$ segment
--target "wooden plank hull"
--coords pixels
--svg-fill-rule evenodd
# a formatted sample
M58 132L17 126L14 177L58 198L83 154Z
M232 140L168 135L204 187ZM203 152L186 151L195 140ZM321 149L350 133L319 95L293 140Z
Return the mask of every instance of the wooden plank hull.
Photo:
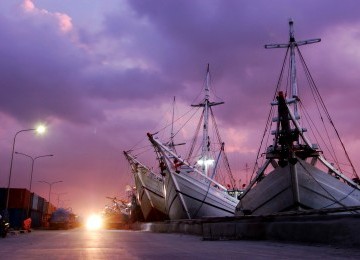
M165 202L164 193L163 182L160 177L150 176L140 171L134 173L137 194L137 198L139 203L145 220L148 221L158 221L168 219L165 207Z
M254 215L270 214L287 211L301 209L324 209L354 206L360 206L360 191L340 181L330 174L326 173L306 162L300 160L295 165L298 179L299 201L296 201L294 194L293 184L291 176L290 166L288 165L282 168L278 167L270 173L247 193L239 199L240 201L236 209L236 215L243 215L245 210Z
M208 182L199 180L200 179L193 177L186 169L179 172L181 173L171 172L170 174L167 170L165 181L165 194L166 206L168 210L169 217L171 220L184 219L192 219L206 217L213 217L234 216L235 208L238 202L237 199L231 196L225 191L213 186Z

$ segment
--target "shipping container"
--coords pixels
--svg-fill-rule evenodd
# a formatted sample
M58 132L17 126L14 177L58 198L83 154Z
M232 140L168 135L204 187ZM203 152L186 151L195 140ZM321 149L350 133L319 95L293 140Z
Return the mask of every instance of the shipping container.
M6 190L6 188L0 188L0 210L3 209L7 208L6 207L7 188Z
M52 214L56 209L56 207L51 203L49 203L49 212L47 213Z
M36 211L32 211L31 214L31 221L32 219L31 226L33 228L37 228L41 227L42 221L42 212Z
M38 204L39 196L37 194L33 193L32 194L32 204L31 209L33 210L37 210L38 208Z
M29 190L25 189L15 188L11 188L10 190L9 197L9 201L8 208L11 209L11 208L18 209L27 209L29 205L30 201L30 194Z
M9 203L8 207L11 208L27 208L29 204L30 203L31 203L30 199L31 199L30 193L27 189L19 188L10 188L9 195ZM0 188L0 208L6 208L7 198L8 189L6 188Z
M44 201L43 211L42 209L43 214L46 214L48 211L48 205L49 205L48 201Z
M26 209L20 208L9 208L9 218L10 228L17 229L22 229L23 223L23 222L26 218Z
M38 205L37 210L43 212L44 205L45 203L45 199L44 198L39 196L38 201Z

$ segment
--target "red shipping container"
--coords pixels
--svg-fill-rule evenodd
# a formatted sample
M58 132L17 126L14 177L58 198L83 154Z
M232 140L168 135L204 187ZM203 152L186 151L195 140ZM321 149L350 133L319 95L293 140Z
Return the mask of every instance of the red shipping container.
M10 190L9 197L9 201L8 208L25 209L27 209L29 205L30 201L30 194L29 190L25 189L15 188L11 188Z

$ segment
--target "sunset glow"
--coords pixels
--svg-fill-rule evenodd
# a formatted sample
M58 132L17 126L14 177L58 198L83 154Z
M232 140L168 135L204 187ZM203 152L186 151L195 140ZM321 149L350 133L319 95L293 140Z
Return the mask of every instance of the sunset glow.
M33 156L55 154L51 160L41 160L35 164L32 191L47 199L50 188L37 180L63 180L62 184L53 186L52 193L66 193L66 199L55 201L56 195L50 194L51 203L68 206L78 215L86 216L90 204L93 212L101 211L109 201L106 197L126 198L126 185L134 186L134 179L122 151L144 147L146 151L138 156L151 168L158 171L160 165L145 133L158 133L159 138L168 142L172 133L176 149L183 159L187 160L194 131L204 127L190 120L187 128L178 126L197 114L190 113L191 105L202 102L206 68L210 63L210 101L225 103L212 108L236 184L249 182L257 157L264 158L264 149L258 152L269 115L286 49L265 50L264 44L288 42L288 21L290 17L294 20L296 40L322 38L320 43L301 47L301 52L335 124L356 170L360 172L358 153L360 149L359 85L360 79L360 1L309 0L279 1L197 0L189 1L97 0L64 0L60 1L30 0L1 0L0 11L0 73L1 98L0 107L0 145L0 187L7 187L9 167L14 136L20 129L34 129L39 121L46 127L46 134L36 136L35 131L23 133L16 138L16 151ZM29 160L23 156L16 156L13 161L11 187L28 189L31 171ZM297 73L300 98L309 113L317 111L309 92L301 82L306 78L300 69ZM193 147L193 166L200 157L201 149ZM211 136L210 147L222 145ZM305 114L301 113L300 123L311 130L305 123ZM210 154L214 160L219 154ZM321 118L316 118L314 122L321 122ZM218 162L223 161L223 153ZM271 143L273 135L267 141ZM298 66L302 61L296 60Z
M101 216L96 214L93 214L89 216L86 222L86 228L89 230L97 230L101 228L103 224Z

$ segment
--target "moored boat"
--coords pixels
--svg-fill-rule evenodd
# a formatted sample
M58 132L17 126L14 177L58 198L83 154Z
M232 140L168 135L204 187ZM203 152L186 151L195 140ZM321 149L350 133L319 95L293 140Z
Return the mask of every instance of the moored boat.
M153 171L143 164L134 156L128 152L124 151L124 154L130 165L132 173L134 177L136 190L136 197L139 204L145 220L148 221L158 221L168 219L167 213L165 208L164 187L163 177L158 174L154 173Z
M353 176L349 177L340 170L341 167L335 157L335 162L333 163L324 158L323 152L318 144L311 143L306 133L307 129L302 126L305 120L301 122L300 108L304 107L298 94L297 77L295 62L295 57L297 53L303 65L306 77L310 84L311 91L314 95L314 100L320 103L316 108L321 108L333 127L332 121L313 80L298 46L320 42L320 39L315 39L303 41L296 41L294 36L293 21L289 20L290 38L289 43L265 45L266 48L286 48L287 50L282 71L276 90L276 94L272 104L273 109L267 125L270 131L273 124L273 141L267 148L264 154L266 161L258 168L254 177L240 198L239 204L236 208L236 215L243 215L250 214L254 215L273 214L290 211L303 212L310 210L317 210L334 209L343 212L350 208L349 212L354 212L354 207L360 206L360 193L359 178L336 129L335 134L345 152L345 156L348 160ZM280 90L286 58L289 57L289 83L284 90ZM323 132L329 137L328 130L325 126ZM333 145L325 144L326 149L333 148ZM308 114L304 113L304 117L308 118ZM310 128L315 127L310 124Z
M158 155L161 171L165 178L165 201L168 214L171 220L186 219L191 219L207 217L212 217L233 216L238 200L233 177L229 171L230 178L233 182L232 187L226 187L214 179L218 172L219 161L222 159L229 165L224 152L224 144L221 140L218 131L216 133L217 140L211 140L209 132L209 117L212 116L212 121L215 125L215 119L211 108L224 102L211 102L209 99L209 86L210 74L208 65L205 88L205 96L202 102L191 107L203 108L200 121L197 128L194 132L196 137L193 138L194 143L190 144L190 151L184 160L176 150L172 140L169 142L162 142L159 138L152 134L148 134L149 139ZM191 154L195 149L195 141L201 139L200 146L198 154ZM202 122L202 137L199 130Z

